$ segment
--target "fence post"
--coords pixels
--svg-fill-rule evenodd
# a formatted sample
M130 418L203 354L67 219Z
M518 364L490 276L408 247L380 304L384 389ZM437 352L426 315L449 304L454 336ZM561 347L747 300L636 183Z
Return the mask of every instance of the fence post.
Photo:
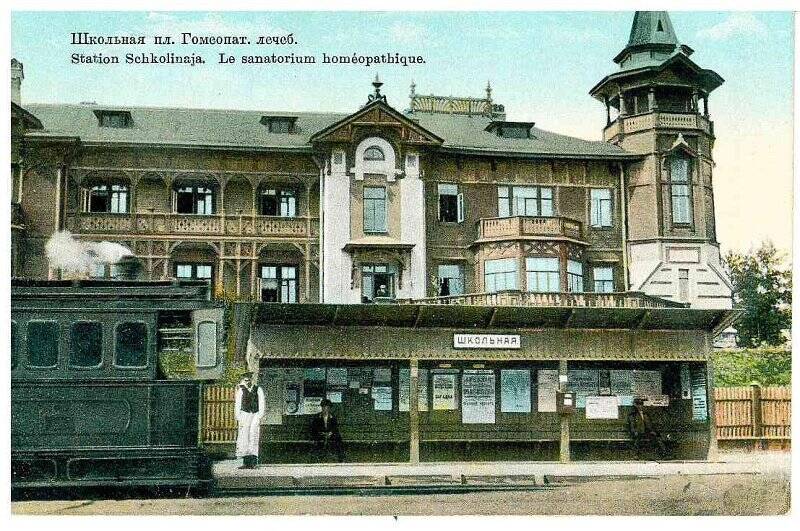
M757 382L753 382L751 385L751 407L752 429L754 440L754 449L762 449L762 442L761 438L763 435L761 396L761 385Z

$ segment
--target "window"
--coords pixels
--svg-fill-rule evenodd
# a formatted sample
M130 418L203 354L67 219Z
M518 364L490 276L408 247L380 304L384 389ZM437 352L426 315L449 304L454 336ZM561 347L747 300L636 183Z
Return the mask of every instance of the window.
M131 113L128 111L105 111L99 110L94 112L98 118L100 127L117 128L124 128L131 127L132 121Z
M72 324L70 338L70 348L69 365L77 367L96 367L100 365L102 361L102 351L103 337L102 324L98 322L77 322Z
M391 300L395 298L394 283L397 272L396 266L391 265L369 264L362 266L362 302L367 303L375 302L383 300Z
M560 274L559 259L555 257L527 257L526 262L527 292L557 292L561 291L560 284Z
M584 292L583 283L583 269L582 264L583 263L571 260L567 260L567 286L569 292Z
M213 280L213 269L212 265L208 264L178 263L175 267L175 274L176 278L190 280Z
M610 293L614 291L613 274L613 267L594 267L593 272L594 292L601 293Z
M261 300L265 302L297 303L298 280L297 266L275 265L263 265L261 268Z
M672 220L674 224L687 225L692 223L693 215L691 203L690 188L690 160L680 157L675 157L670 160L670 168L672 215Z
M204 186L185 186L177 189L175 196L175 212L181 214L186 214L209 215L214 214L214 194L211 188Z
M548 187L520 187L498 186L498 217L521 216L542 216L546 217L553 216L553 189Z
M382 187L364 187L364 233L387 233L386 189Z
M492 293L499 291L517 289L517 260L513 258L506 259L486 260L484 263L484 291Z
M438 266L438 296L460 295L464 294L465 290L464 285L464 271L462 266L457 264L442 264Z
M267 216L294 217L297 215L297 202L296 191L289 189L262 189L260 196L260 214Z
M95 213L128 213L128 187L125 185L116 184L114 185L100 185L94 186L89 190L84 209L85 211Z
M116 328L115 349L115 365L121 367L143 367L147 366L148 333L146 324L139 322L127 322L119 324Z
M689 299L689 269L678 269L678 299L683 302L687 302Z
M19 338L18 334L17 323L11 320L11 370L15 369L17 365L19 356Z
M375 146L371 146L364 151L363 159L366 161L385 161L385 155L383 151L379 147Z
M56 366L58 358L59 324L54 321L33 321L28 323L27 328L27 354L28 364L33 367L48 368Z
M297 117L289 116L262 116L260 122L267 127L269 133L278 134L288 134L296 132L296 123Z
M210 367L217 365L217 326L215 322L211 321L203 321L197 324L197 354L196 363L198 367Z
M443 222L457 222L459 223L464 221L464 203L463 194L458 192L458 186L454 184L438 184L438 196L439 200L438 204L439 220Z
M594 228L612 227L612 202L610 189L592 189L590 193L591 201L590 214L591 226Z

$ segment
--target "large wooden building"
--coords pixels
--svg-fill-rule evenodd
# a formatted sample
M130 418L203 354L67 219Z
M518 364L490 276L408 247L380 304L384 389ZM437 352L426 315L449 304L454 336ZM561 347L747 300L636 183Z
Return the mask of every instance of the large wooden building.
M33 278L58 276L43 248L52 232L67 229L80 239L118 241L141 259L148 279L186 278L211 280L217 296L270 303L255 310L247 360L283 387L271 387L275 404L298 400L290 419L284 409L270 416L270 440L300 440L303 388L315 399L330 391L353 414L349 426L360 426L358 438L368 441L382 425L418 459L421 433L430 433L430 442L461 444L516 432L515 442L559 443L557 415L536 388L569 387L569 371L583 381L582 397L611 395L610 370L632 397L638 384L672 421L708 441L710 419L706 404L709 335L731 321L731 285L722 272L714 222L712 179L714 133L708 110L708 95L723 82L720 76L693 63L689 46L679 44L667 12L636 12L629 42L615 59L620 68L590 90L609 112L602 141L589 141L556 134L510 118L487 85L483 98L460 98L418 94L412 83L409 108L401 111L386 100L377 77L366 101L354 112L338 114L129 107L88 104L23 104L18 90L12 103L20 120L13 143L19 154L13 167L19 253L13 274ZM490 403L511 424L497 430L494 412L466 421L488 424L479 430L463 430L462 387L504 392L494 379L527 391L529 400L516 400L508 417L499 400ZM420 414L445 427L420 432ZM621 437L622 413L607 431ZM425 401L407 400L424 387ZM451 384L452 398L434 394ZM496 347L502 336L516 344ZM359 380L338 371L350 367Z

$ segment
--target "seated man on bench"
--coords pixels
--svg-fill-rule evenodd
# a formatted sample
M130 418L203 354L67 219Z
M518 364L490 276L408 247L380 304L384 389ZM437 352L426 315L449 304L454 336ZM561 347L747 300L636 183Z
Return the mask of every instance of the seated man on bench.
M312 437L316 444L316 448L320 451L324 451L328 456L332 450L340 463L344 461L344 452L343 443L339 431L337 418L332 414L331 409L332 402L327 399L322 399L321 404L322 412L313 418L311 426Z
M658 457L663 458L667 455L666 448L661 436L658 431L654 429L649 415L645 413L643 406L644 401L640 399L635 399L632 411L628 414L627 422L628 430L631 438L631 442L636 453L637 459L640 457L640 451L643 446L648 443L657 445L659 453Z

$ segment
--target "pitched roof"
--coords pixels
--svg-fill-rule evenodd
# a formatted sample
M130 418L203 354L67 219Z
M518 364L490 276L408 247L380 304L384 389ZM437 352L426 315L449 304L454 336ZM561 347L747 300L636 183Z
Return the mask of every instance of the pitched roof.
M233 149L310 151L312 136L351 115L342 113L306 113L203 109L140 107L61 104L31 104L26 107L41 120L45 129L27 132L32 138L73 136L85 143L99 143L188 147L212 147ZM553 156L587 158L626 158L635 156L618 147L602 141L590 141L558 134L532 127L530 139L503 138L485 130L493 118L452 114L415 112L406 116L443 140L442 149L477 154L533 156ZM123 128L100 127L95 111L112 110L131 112L132 126ZM264 115L296 117L297 132L292 134L271 133L260 121Z

